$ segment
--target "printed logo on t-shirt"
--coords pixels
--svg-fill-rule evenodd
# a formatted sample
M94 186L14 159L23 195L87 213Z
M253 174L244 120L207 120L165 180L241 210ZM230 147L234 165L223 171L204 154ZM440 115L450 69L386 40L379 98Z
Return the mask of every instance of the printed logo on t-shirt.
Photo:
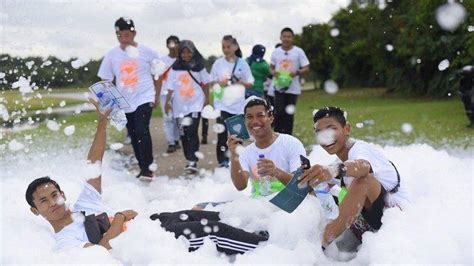
M285 59L280 62L280 68L281 70L285 70L290 71L292 67L293 63L292 61L288 59Z
M129 88L133 88L137 85L139 80L138 75L138 60L132 59L126 59L121 62L120 67L120 77L121 85L124 87Z
M193 89L192 83L192 79L188 73L181 73L178 78L180 86L179 91L180 96L186 99L192 98L195 94L194 87Z

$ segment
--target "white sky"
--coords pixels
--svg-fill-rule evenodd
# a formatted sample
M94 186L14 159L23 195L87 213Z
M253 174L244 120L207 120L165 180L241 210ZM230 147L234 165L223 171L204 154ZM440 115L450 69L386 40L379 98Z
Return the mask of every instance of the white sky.
M295 0L291 1L271 0L180 0L118 1L92 0L52 0L48 1L20 0L0 0L0 52L18 56L38 55L43 56L53 55L65 59L71 57L100 58L111 48L118 44L115 36L114 21L123 15L134 20L137 31L136 41L157 50L161 54L167 53L164 40L171 34L177 35L180 39L189 39L194 41L197 47L205 57L212 55L221 55L220 41L223 35L232 34L237 38L244 53L244 57L248 56L254 44L260 43L266 46L269 52L279 40L279 32L284 27L289 26L297 33L301 32L302 27L310 23L325 22L341 7L347 6L349 0ZM266 57L270 56L268 51Z

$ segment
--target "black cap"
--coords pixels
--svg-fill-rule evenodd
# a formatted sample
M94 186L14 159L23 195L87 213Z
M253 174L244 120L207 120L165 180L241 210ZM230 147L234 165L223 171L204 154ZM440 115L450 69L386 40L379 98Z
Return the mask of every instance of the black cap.
M166 40L166 44L167 44L172 41L176 43L177 44L181 43L180 42L179 38L178 37L174 35L170 35Z
M135 31L134 21L125 17L120 17L115 23L115 30L117 31L121 31L126 30Z

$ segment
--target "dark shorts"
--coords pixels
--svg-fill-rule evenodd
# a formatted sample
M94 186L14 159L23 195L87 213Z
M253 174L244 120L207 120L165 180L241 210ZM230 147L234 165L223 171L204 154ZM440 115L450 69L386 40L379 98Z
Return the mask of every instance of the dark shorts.
M383 215L383 213L385 206L385 201L386 191L382 185L381 190L379 195L372 205L372 207L370 210L362 209L361 214L357 217L355 222L351 225L350 229L354 234L361 242L362 239L362 234L368 231L374 232L380 229L382 225L381 219Z
M381 186L381 190L379 195L373 204L371 210L369 211L364 208L362 209L361 213L363 217L373 229L378 230L379 230L382 224L381 219L383 215L383 211L385 207L385 197L387 192L386 191L383 186Z

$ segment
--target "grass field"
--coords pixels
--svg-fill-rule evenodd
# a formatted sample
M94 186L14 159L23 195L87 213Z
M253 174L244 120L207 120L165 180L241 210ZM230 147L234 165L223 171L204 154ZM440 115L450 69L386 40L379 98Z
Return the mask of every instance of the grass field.
M319 90L304 91L298 99L295 116L294 135L301 139L305 145L314 144L314 138L312 118L312 111L325 106L334 105L343 108L348 112L348 118L352 126L352 135L357 138L362 139L380 144L405 145L413 143L426 143L437 148L449 147L454 148L474 148L474 129L467 128L468 121L459 97L454 97L446 99L410 98L386 95L384 89L341 89L337 94L331 95ZM94 121L97 115L92 112L85 112L65 117L61 117L56 120L66 125L75 125L76 129L73 139L90 138L94 131ZM21 138L25 135L32 134L38 139L47 139L55 135L60 135L49 130L43 123L37 129L12 133L6 133L0 141L0 145L14 138ZM62 100L54 98L42 99L32 98L27 104L41 108L45 105L52 104L56 106ZM125 133L113 129L108 131L111 135L111 141L120 141ZM404 133L401 129L403 123L408 123L414 128L410 133ZM153 112L152 117L160 117L161 113L158 107ZM67 140L63 133L61 139L56 141ZM10 100L15 98L7 94ZM65 100L67 104L71 104L70 100ZM1 97L5 97L4 93ZM32 109L24 107L28 110Z
M78 104L83 102L83 101L71 99L52 97L42 96L38 96L38 92L42 94L43 96L47 94L43 91L37 91L37 92L28 94L24 96L16 90L10 90L8 91L0 91L0 104L4 104L9 112L16 111L20 111L24 109L27 111L41 110L50 107L59 107L63 100L66 105Z
M305 144L314 143L314 134L312 128L312 110L331 105L340 107L348 111L348 119L352 125L352 133L354 137L375 142L381 144L387 144L404 145L414 143L427 143L435 147L451 146L468 148L473 146L474 129L466 127L468 120L465 114L464 109L459 97L453 97L446 99L410 98L386 95L385 89L342 89L335 95L330 95L322 91L306 91L299 97L297 105L294 132ZM410 133L406 133L401 130L403 123L409 123L413 129ZM362 128L355 127L359 123L359 127L366 120Z

